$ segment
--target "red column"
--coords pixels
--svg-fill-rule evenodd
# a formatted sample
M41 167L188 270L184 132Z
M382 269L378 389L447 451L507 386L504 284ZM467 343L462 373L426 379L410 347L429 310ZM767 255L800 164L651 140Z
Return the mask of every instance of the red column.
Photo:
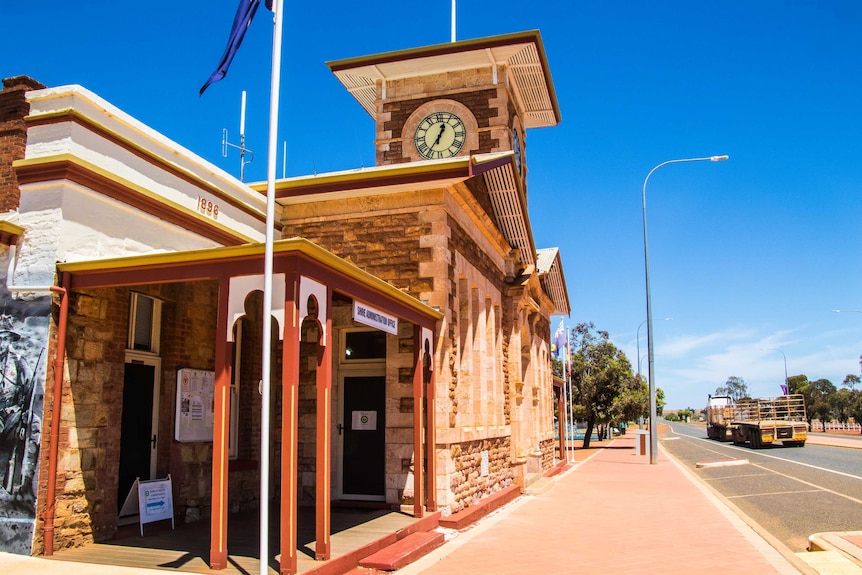
M318 358L316 374L317 398L316 449L316 536L315 559L320 560L329 560L331 555L330 535L331 529L330 491L331 475L331 410L332 370L332 331L331 312L332 290L327 286L326 302L318 302L318 310L325 310L325 313L319 313L318 317L324 317L321 326L325 331L318 344Z
M280 574L285 575L297 574L297 556L298 456L297 452L300 331L298 320L299 311L297 303L299 278L294 270L285 275L285 309L283 341L283 363L282 380L283 396L282 429L281 493L280 519L281 523L280 542L281 559L280 564Z
M436 376L437 370L434 364L435 360L433 348L428 350L427 360L431 368L426 389L426 431L427 461L427 510L432 512L437 510L436 499ZM434 332L432 327L432 338Z
M230 289L229 278L221 278L219 287L215 355L214 389L215 393L213 438L211 516L211 538L210 565L211 569L223 569L227 567L227 557L228 467L230 387L231 372L227 322L229 293Z
M413 380L414 414L413 420L414 436L414 517L419 518L424 515L423 509L424 499L423 480L424 472L423 427L424 419L423 415L424 397L424 353L421 327L414 324L414 376Z

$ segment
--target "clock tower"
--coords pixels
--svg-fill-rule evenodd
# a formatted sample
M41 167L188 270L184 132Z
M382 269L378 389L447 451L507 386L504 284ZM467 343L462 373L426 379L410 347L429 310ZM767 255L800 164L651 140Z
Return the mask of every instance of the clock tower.
M561 119L539 31L531 31L473 40L469 40L329 62L329 68L376 122L376 162L378 166L410 162L443 160L458 156L511 152L522 184L526 185L526 129L556 125Z

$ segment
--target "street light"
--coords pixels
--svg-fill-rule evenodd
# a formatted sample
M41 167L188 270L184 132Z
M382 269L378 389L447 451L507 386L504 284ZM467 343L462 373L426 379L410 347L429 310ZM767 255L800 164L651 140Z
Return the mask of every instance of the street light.
M784 361L785 386L785 394L789 393L787 369L787 365L786 356L782 349L776 348L763 348L766 350L773 351L777 351L782 354Z
M639 350L639 331L641 327L645 324L647 320L645 320L639 324L637 331L637 356L638 360L637 367L638 365L637 374L640 375L640 364L641 358ZM673 318L668 317L666 318L661 318L661 321L671 321Z
M657 165L648 173L644 181L642 192L645 278L647 317L648 376L650 400L650 415L649 419L650 439L650 464L657 464L657 452L658 446L656 420L656 392L654 378L654 354L652 336L652 316L649 271L648 244L646 204L646 189L648 181L651 175L660 168L669 164L702 161L710 161L714 162L727 160L729 156L725 155L705 157L668 160Z

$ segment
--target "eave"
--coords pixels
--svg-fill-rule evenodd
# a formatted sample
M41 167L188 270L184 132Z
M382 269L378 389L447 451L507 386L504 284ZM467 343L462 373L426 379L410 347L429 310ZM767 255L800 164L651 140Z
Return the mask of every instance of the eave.
M570 313L570 302L566 286L560 252L558 248L548 248L538 250L537 265L537 270L545 288L553 301L555 306L554 315L564 315L568 316Z
M281 206L365 195L391 194L425 188L450 186L475 177L483 178L491 199L494 217L501 232L511 247L519 251L523 269L535 264L536 252L529 220L526 198L522 189L512 151L471 156L460 156L449 159L391 165L318 175L298 177L277 181L275 185L276 200ZM255 190L265 190L266 183L250 184Z
M497 66L506 68L512 79L511 87L521 108L524 128L553 126L561 121L560 112L540 34L537 30L449 43L327 62L327 66L373 119L377 120L378 81L383 88L387 82L404 78L417 77L455 71Z
M226 277L264 273L265 243L255 243L242 245L86 261L56 264L60 273L69 275L71 289L86 289L174 282L211 280ZM291 257L300 270L304 262L333 285L352 285L351 293L377 301L382 298L398 306L407 319L425 318L436 321L443 318L443 314L390 284L303 238L293 238L273 242L273 260L282 262Z

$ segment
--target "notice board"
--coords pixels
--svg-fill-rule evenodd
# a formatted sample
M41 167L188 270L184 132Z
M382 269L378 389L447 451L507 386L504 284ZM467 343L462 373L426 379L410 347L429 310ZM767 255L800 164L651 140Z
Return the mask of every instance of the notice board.
M181 442L213 442L214 404L214 371L183 368L178 370L177 375L176 415L175 420L175 440Z

